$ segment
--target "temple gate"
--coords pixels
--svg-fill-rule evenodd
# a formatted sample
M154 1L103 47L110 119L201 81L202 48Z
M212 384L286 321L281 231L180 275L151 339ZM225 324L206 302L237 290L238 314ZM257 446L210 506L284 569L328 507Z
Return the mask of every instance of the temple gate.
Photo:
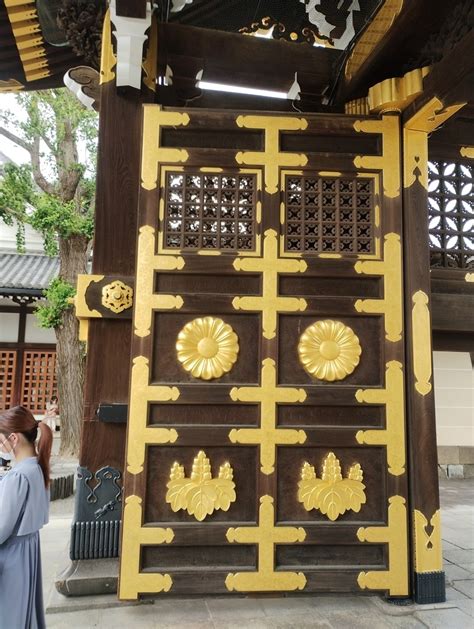
M406 451L403 256L400 129L399 116L285 115L161 109L157 104L144 106L131 374L119 597L129 600L148 593L310 592L379 590L398 598L409 595L408 482L410 471ZM430 386L424 373L419 387Z

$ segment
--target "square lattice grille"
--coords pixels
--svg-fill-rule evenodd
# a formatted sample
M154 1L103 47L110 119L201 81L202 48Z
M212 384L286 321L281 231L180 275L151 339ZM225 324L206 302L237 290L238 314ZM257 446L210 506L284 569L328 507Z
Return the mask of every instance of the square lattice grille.
M285 251L296 251L308 254L313 253L374 254L374 184L372 178L354 177L335 177L293 176L287 175L285 185Z
M56 375L55 371L56 363L56 352L52 351L36 352L32 351L28 351L24 353L22 390L23 394L22 404L28 408L32 413L44 413L46 408L46 404L54 393L56 393Z
M199 172L194 173L170 172L166 176L165 204L164 247L186 251L203 249L218 250L255 250L256 191L256 176L251 174L217 173L208 174Z
M0 350L0 409L3 410L7 408L13 404L13 399L16 370L17 355L16 351Z

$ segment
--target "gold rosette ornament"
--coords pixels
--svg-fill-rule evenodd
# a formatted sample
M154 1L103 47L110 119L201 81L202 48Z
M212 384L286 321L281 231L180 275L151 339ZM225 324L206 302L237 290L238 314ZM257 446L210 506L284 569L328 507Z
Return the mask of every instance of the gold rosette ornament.
M190 372L192 376L206 380L220 377L231 370L237 359L239 350L238 338L232 327L219 318L208 316L203 318L197 318L185 325L179 333L176 345L178 359L186 371Z
M305 370L313 377L321 380L330 381L341 380L353 372L360 360L361 348L358 338L351 328L338 321L330 320L323 320L310 325L301 336L298 346L298 352L300 361Z

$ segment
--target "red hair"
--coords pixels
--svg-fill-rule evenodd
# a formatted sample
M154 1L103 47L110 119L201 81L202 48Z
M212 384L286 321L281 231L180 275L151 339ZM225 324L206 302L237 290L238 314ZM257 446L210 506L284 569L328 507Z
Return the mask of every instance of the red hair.
M38 461L43 473L45 485L48 488L50 481L50 460L53 436L51 429L45 423L37 421L29 410L21 406L16 406L0 414L0 433L7 435L14 433L20 433L24 435L28 442L32 443L37 453ZM35 444L38 432L38 427L40 430L40 438L37 447Z

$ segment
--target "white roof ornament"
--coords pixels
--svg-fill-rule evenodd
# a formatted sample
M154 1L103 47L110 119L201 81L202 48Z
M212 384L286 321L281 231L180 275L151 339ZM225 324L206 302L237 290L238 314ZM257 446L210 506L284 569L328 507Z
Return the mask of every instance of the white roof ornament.
M188 4L192 4L193 0L172 0L172 6L171 11L172 13L176 13L180 11Z
M326 16L321 10L322 0L300 0L305 6L309 21L317 27L320 36L333 39L334 43L333 47L340 50L344 50L355 35L353 20L353 13L360 10L360 5L359 0L353 0L347 11L346 27L342 35L334 40L331 36L332 31L337 27L326 20ZM340 0L336 9L341 9L342 3Z
M141 85L143 50L143 45L149 35L144 34L151 25L152 12L151 3L147 2L145 18L132 18L116 15L116 0L110 0L110 16L113 27L113 34L116 38L117 46L116 85L118 87L130 86L139 90Z
M68 70L63 77L63 81L65 85L87 109L93 110L98 108L98 96L99 74L96 69L86 66L78 66Z

